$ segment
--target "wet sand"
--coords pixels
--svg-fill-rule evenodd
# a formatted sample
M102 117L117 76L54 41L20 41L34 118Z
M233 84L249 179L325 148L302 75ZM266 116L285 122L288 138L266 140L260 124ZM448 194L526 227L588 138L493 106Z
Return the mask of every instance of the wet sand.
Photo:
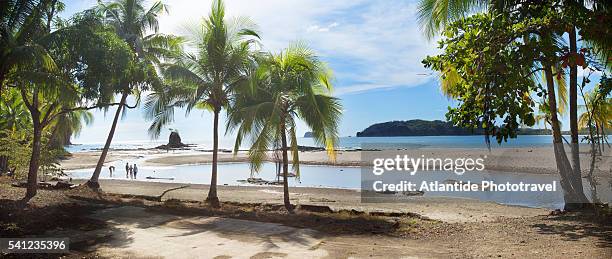
M425 148L406 150L380 151L367 151L369 157L392 157L396 154L400 154L415 158L423 157L430 158L454 159L459 158L484 158L485 170L519 173L558 174L552 147L540 147L530 148L495 148L491 150L476 148ZM145 163L151 165L170 165L203 164L212 162L212 152L206 152L186 150L179 151L147 150L115 151L110 150L106 162L122 160L144 159ZM338 151L335 161L332 161L324 151L304 151L300 154L300 163L314 165L347 166L359 166L368 164L362 162L362 151ZM61 165L66 170L88 168L94 167L101 152L97 151L74 153L70 159L62 161ZM596 165L595 176L612 177L612 153L608 148ZM249 162L245 152L240 152L235 155L228 152L219 152L219 163L236 162ZM583 149L581 153L581 165L584 176L588 172L591 160L587 150Z

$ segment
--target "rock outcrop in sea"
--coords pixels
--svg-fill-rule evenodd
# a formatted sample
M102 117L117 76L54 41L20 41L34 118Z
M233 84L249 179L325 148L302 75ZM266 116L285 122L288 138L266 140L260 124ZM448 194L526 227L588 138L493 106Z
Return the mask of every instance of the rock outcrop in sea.
M178 131L171 131L169 138L168 144L164 145L161 145L155 148L159 149L168 149L185 148L190 146L188 145L183 143L179 134Z

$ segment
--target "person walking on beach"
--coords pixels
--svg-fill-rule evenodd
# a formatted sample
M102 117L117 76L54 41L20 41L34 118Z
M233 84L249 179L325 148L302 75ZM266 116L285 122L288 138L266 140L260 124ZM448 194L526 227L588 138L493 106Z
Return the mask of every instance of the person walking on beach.
M132 165L129 165L128 168L130 179L133 179L133 169Z
M137 177L138 169L136 164L134 164L133 167L133 174L135 180Z
M126 163L125 169L126 173L126 178L129 179L129 163Z
M111 165L110 167L109 165L110 178L114 177L113 176L113 172L115 171L115 167Z

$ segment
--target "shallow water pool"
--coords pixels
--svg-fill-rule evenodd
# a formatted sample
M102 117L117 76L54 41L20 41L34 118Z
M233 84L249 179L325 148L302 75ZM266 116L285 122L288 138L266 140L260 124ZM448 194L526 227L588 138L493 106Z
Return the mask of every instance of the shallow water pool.
M441 182L450 180L479 182L483 180L499 183L509 182L514 183L522 182L527 183L550 183L556 180L557 192L492 192L488 191L470 192L425 192L423 196L430 197L439 196L469 198L504 204L557 209L563 207L563 199L558 176L520 173L492 172L468 172L460 177L450 172L423 172L406 179L414 182L427 181L437 181ZM292 187L320 187L331 188L360 189L362 182L360 167L346 167L301 165L301 178L291 177L288 184ZM138 181L168 182L206 184L210 184L211 164L200 164L198 165L163 166L139 166ZM265 163L259 173L252 174L248 163L226 163L218 165L218 185L252 185L240 181L252 177L260 178L270 181L276 180L276 165L272 163ZM100 178L104 179L126 179L125 170L125 161L117 161L112 163L117 169L112 178L109 176L108 165L104 169ZM598 189L598 197L606 202L612 201L612 191L610 187L610 178L600 182ZM74 178L89 178L94 169L81 169L67 172ZM589 198L591 192L587 181L584 179L585 193ZM173 178L173 180L159 179L146 179L147 176L161 178ZM369 184L365 178L363 184Z

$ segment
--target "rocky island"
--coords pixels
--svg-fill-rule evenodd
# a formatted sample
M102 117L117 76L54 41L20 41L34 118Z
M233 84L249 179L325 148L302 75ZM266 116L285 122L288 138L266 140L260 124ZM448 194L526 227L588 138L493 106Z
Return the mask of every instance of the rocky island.
M468 129L454 126L452 123L439 120L430 121L426 120L414 119L415 120L399 121L393 121L374 124L362 131L356 133L356 137L379 137L402 136L450 136L473 135L483 135L483 129ZM525 128L519 130L518 135L549 135L551 130L543 129L537 129Z

